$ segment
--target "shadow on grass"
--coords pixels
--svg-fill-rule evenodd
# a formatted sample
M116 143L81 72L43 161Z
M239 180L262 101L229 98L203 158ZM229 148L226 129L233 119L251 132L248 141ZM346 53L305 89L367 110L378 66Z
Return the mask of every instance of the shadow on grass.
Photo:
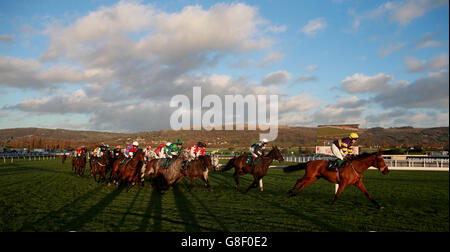
M148 206L143 217L143 219L140 226L138 230L139 232L150 231L159 232L163 229L161 224L162 220L162 200L161 198L162 196L157 190L153 189L152 192L150 201ZM154 221L152 228L149 231L150 219L153 219Z

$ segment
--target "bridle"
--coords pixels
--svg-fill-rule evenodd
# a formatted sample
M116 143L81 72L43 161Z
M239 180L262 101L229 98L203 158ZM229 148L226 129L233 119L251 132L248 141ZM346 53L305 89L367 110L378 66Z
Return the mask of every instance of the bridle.
M380 165L380 160L382 160L384 159L377 154L376 157L373 162L372 166L376 167L379 171L382 171L387 168L387 166L385 163L383 167L379 167ZM375 164L376 161L376 166Z

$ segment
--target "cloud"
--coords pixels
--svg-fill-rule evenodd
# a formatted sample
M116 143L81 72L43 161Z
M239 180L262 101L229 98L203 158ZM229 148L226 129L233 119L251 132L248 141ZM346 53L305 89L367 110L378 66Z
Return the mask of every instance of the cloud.
M437 71L450 68L449 67L449 57L446 53L436 56L428 61L429 62L423 61L421 61L414 58L407 58L406 57L405 62L407 65L407 72L413 73L429 71Z
M302 83L313 82L317 82L318 80L319 79L315 76L309 75L302 75L298 77L297 77L294 82L295 83Z
M411 110L403 109L395 109L381 112L367 115L365 119L367 127L392 127L409 126L414 125L414 127L425 127L448 126L449 114L444 112L445 113L438 113L434 111L427 111L427 112Z
M391 20L396 22L403 26L410 24L413 20L423 16L427 12L433 9L441 6L445 4L448 4L448 0L408 0L406 1L392 4L392 8L388 9L391 11L390 16Z
M55 84L69 83L73 84L86 82L89 81L101 81L110 78L111 72L104 69L88 69L84 70L78 67L66 65L56 65L49 67L34 59L22 59L4 56L0 56L0 85L18 88L24 88L39 89L57 85Z
M14 43L14 35L6 34L0 34L0 43L7 43L9 44Z
M390 43L385 47L379 51L379 57L382 58L383 58L395 52L399 51L404 48L405 44L406 43L398 42L393 42L391 43Z
M362 21L369 20L377 20L388 17L391 22L394 22L402 26L406 26L410 24L413 20L417 19L423 16L428 12L443 5L448 4L448 0L406 0L402 1L391 1L384 3L373 9L368 10L360 12L358 12L352 8L348 13L353 17L352 30L354 32L358 30L360 26Z
M278 62L286 57L286 54L283 54L279 52L270 52L263 58L262 62L258 63L257 66L258 67L265 67L270 66Z
M432 33L428 32L424 34L416 44L414 47L414 50L425 49L423 48L434 47L441 47L442 45L442 43L438 41L434 40L437 35L436 33Z
M294 96L288 97L284 97L280 100L279 104L279 125L291 125L295 126L302 125L300 126L311 125L315 125L314 120L310 113L315 109L321 106L322 102L316 97L312 96L308 94L299 94Z
M327 23L324 18L315 18L317 19L309 20L308 23L300 30L305 34L309 36L314 37L315 37L319 31L323 30L327 27Z
M267 75L263 78L262 83L263 85L280 84L286 83L290 80L291 76L291 74L286 71L282 70L279 70L281 71L274 72Z
M306 66L305 69L305 70L310 71L315 71L319 69L319 66L317 65L308 65L310 66Z
M379 104L384 108L393 108L397 107L406 109L417 108L431 109L448 110L449 102L449 76L448 69L437 72L431 72L426 76L418 79L411 83L405 82L399 83L396 85L387 86L386 88L379 90L378 94L372 99L372 101Z
M79 89L71 93L63 94L52 97L36 98L29 98L24 100L10 109L17 109L21 111L27 112L40 113L61 114L74 113L90 113L103 107L108 107L108 105L100 100L98 97L88 97L84 90Z
M286 25L276 26L273 25L268 27L267 26L266 31L276 34L285 32L287 30L287 26Z
M355 73L354 75L345 78L341 83L346 92L353 94L360 93L375 92L383 90L388 87L388 83L395 78L391 75L380 73L374 76L366 76L363 74Z
M361 99L355 96L351 97L338 100L335 104L330 104L321 109L317 111L313 114L314 121L320 124L325 124L348 123L362 123L363 121L361 117L368 105L368 100Z

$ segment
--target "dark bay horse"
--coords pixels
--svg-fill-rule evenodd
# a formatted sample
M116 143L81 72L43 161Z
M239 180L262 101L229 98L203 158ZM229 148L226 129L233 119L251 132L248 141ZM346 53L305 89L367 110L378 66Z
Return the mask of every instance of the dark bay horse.
M84 173L86 168L86 153L84 152L82 152L79 157L77 157L73 158L72 163L72 169L74 169L77 176L83 176Z
M254 178L253 183L247 188L246 193L252 188L256 187L259 181L260 188L262 192L263 189L262 179L266 174L274 159L280 162L284 161L280 151L277 146L274 146L270 152L266 155L261 157L259 161L254 165L248 165L247 162L249 155L242 155L238 157L232 159L227 163L225 167L222 171L226 171L231 169L235 166L235 171L233 175L236 183L235 188L237 192L239 189L239 176L247 174L252 174Z
M130 187L130 184L135 184L138 179L138 174L142 165L145 161L145 155L141 148L136 153L135 152L132 159L126 160L123 163L120 161L124 160L118 158L113 164L113 168L110 177L114 182L115 184L119 184L119 182L127 184L127 191Z
M195 178L199 178L205 182L205 184L209 191L213 190L209 183L208 176L208 172L212 169L213 165L212 166L211 156L207 155L205 156L200 156L196 159L188 163L188 165L185 169L181 169L181 172L179 178L180 179L183 177L190 177L190 185L188 190L191 191L193 187L193 185Z
M109 171L112 167L112 163L113 159L112 154L108 149L101 157L92 158L90 159L91 171L92 175L94 176L94 180L99 183L106 180L106 176L108 169ZM97 181L97 174L99 174L99 178Z
M284 168L284 172L289 172L306 169L305 175L300 180L299 178L292 189L287 192L291 197L296 195L307 186L321 178L323 178L331 182L340 185L336 193L332 204L334 204L341 194L345 187L352 185L360 189L379 209L383 208L370 196L364 185L362 180L363 174L369 167L375 167L385 175L389 173L388 168L380 152L369 154L365 153L355 157L346 163L343 168L339 169L339 175L334 171L327 170L328 162L330 161L322 160L316 160L305 163L302 163ZM294 193L294 191L301 183L301 185Z

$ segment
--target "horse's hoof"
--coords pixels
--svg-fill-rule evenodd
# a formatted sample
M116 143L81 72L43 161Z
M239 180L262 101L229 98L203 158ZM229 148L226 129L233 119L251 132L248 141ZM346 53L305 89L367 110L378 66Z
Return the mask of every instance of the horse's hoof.
M378 209L380 210L382 210L386 207L382 206L379 206Z

